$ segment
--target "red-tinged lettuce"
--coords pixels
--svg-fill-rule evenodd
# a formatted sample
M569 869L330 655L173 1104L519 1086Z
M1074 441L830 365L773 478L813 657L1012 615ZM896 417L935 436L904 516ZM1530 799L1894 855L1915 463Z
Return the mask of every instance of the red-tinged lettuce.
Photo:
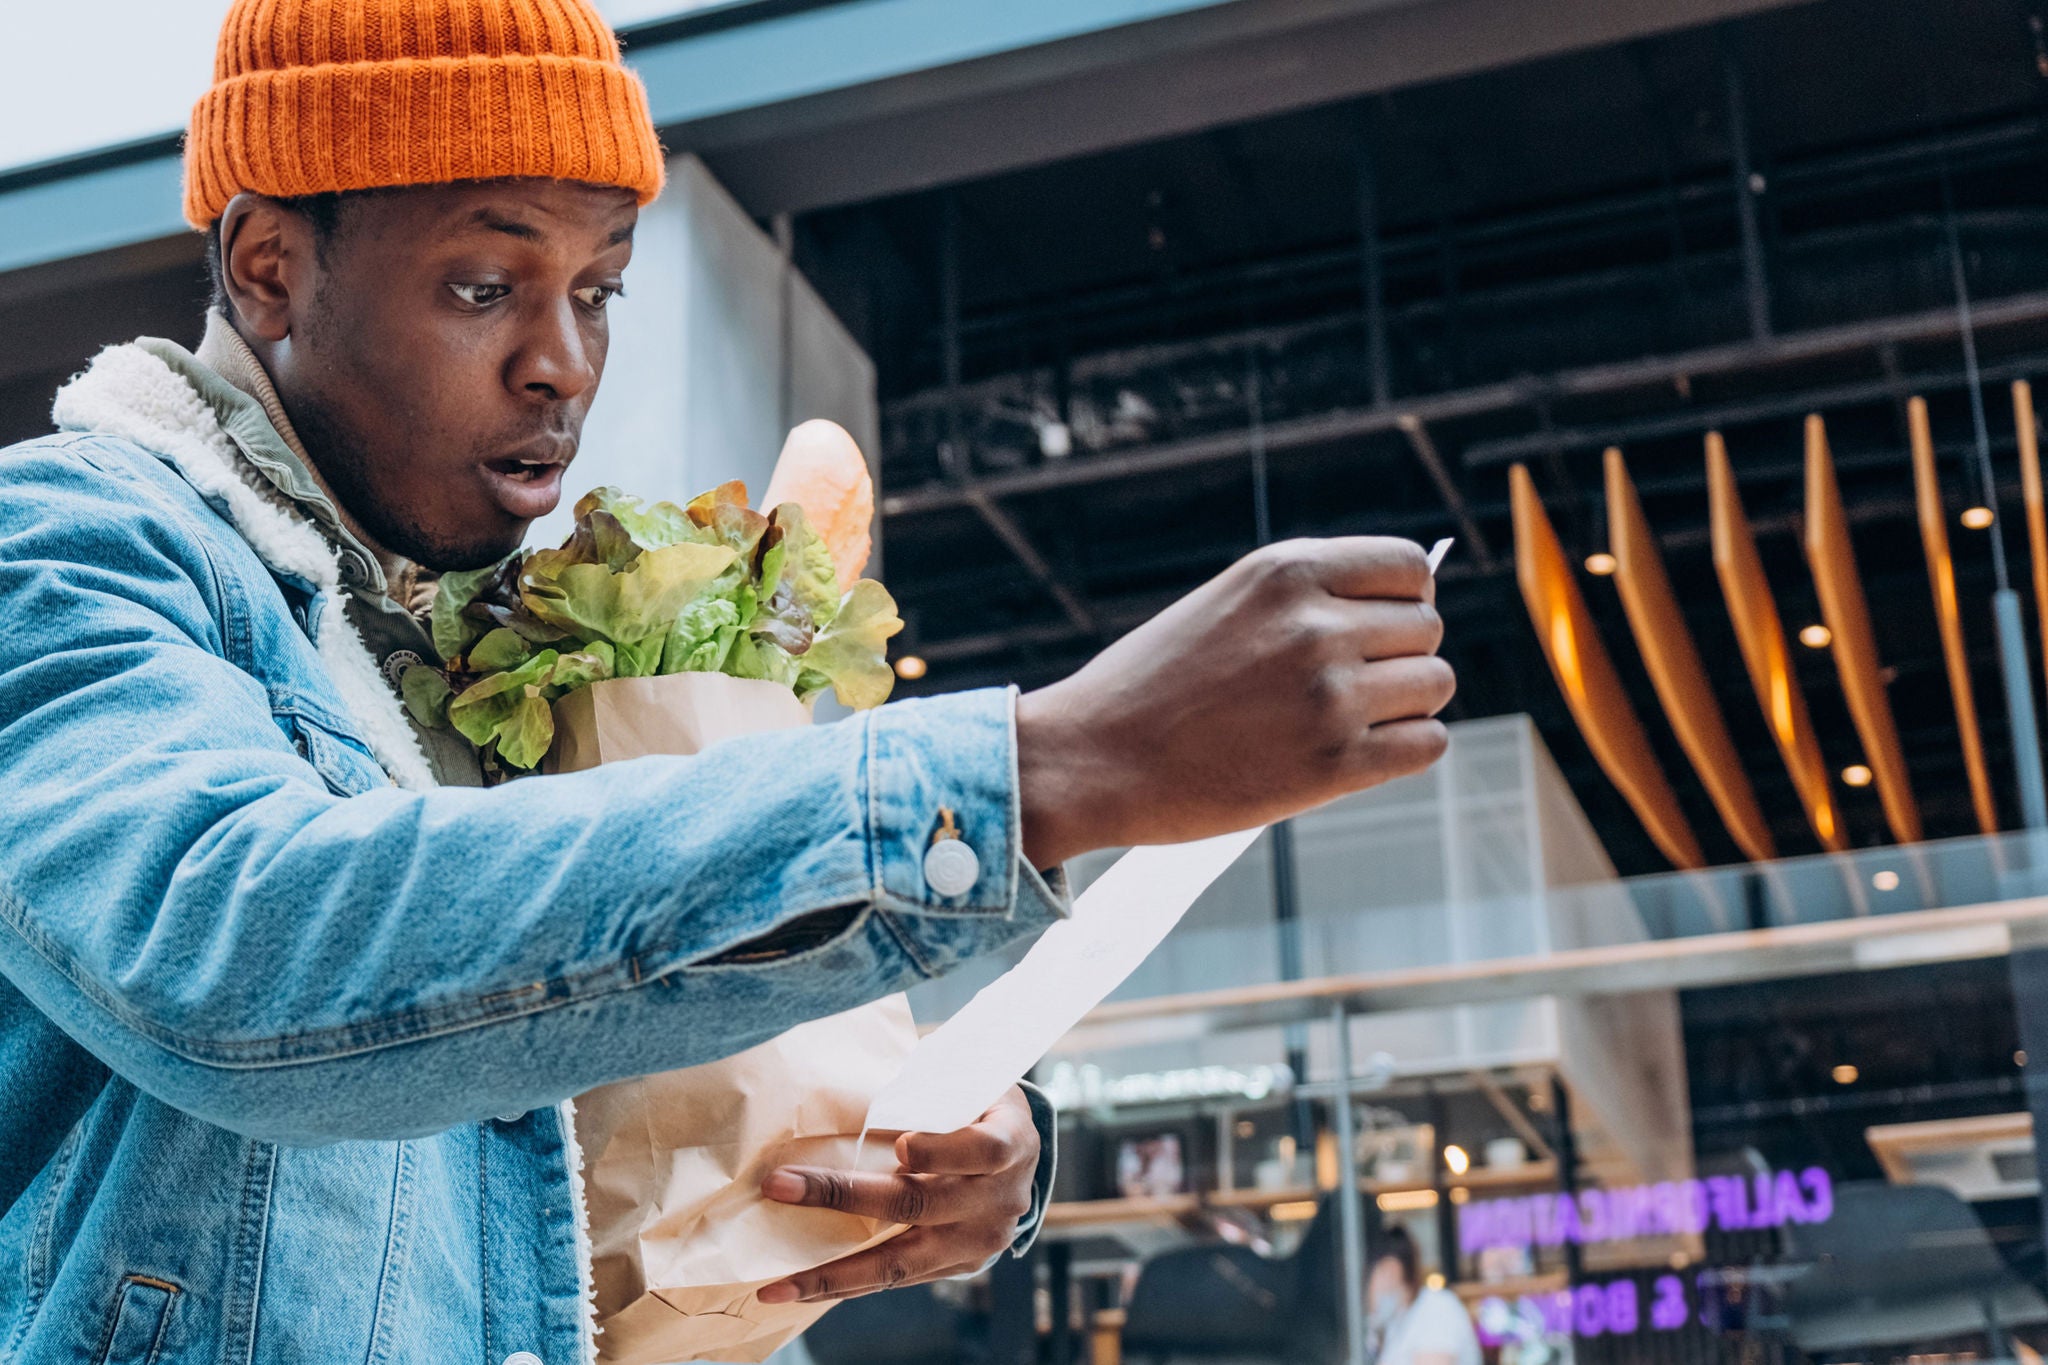
M422 724L449 724L509 768L535 767L553 742L552 703L567 691L606 679L684 672L719 672L786 685L807 701L829 688L849 707L867 708L886 700L893 682L885 642L903 626L888 592L873 580L861 580L842 596L828 548L793 503L764 515L747 505L745 485L732 481L680 506L662 501L651 505L604 487L577 502L575 530L560 548L526 553L487 568L444 576L430 623L445 669L413 668L400 682L407 706Z

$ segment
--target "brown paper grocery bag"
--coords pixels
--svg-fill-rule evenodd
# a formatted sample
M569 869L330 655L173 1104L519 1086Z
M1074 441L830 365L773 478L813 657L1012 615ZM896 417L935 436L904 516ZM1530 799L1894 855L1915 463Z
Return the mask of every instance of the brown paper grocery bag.
M797 1028L720 1062L602 1086L576 1099L575 1131L583 1153L600 1360L610 1365L659 1365L683 1361L760 1362L819 1318L829 1304L763 1305L755 1296L760 1287L883 1241L900 1229L848 1214L782 1205L762 1198L758 1185L771 1169L788 1164L854 1167L868 1103L896 1074L918 1039L907 1004L900 995ZM654 753L689 755L726 737L808 724L810 711L784 685L692 673L601 682L556 702L557 733L547 770L565 772ZM889 1136L868 1139L864 1168L894 1169Z

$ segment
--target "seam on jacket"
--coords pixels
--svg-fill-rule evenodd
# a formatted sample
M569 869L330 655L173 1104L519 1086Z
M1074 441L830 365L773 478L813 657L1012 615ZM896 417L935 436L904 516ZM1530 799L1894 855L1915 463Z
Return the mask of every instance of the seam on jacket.
M235 1347L237 1335L243 1337L242 1365L253 1365L257 1357L257 1341L264 1267L267 1256L268 1223L278 1156L275 1144L248 1139L234 1246L231 1253L228 1301L223 1307L223 1360Z
M243 1040L200 1040L151 1023L130 1006L108 995L96 982L75 972L67 956L55 950L7 886L0 885L0 916L16 936L94 1005L129 1031L186 1062L215 1071L255 1071L321 1064L515 1021L574 1005L598 1002L644 988L653 981L691 967L688 962L647 972L643 961L673 947L643 952L585 972L548 978L529 986L315 1031ZM924 908L885 893L880 896L853 895L805 909L806 914L865 903L876 910L920 915ZM758 971L775 963L697 968L699 972ZM283 1052L284 1044L310 1045L305 1052ZM643 960L639 981L634 981L634 957ZM715 954L744 940L706 950Z
M392 1182L391 1207L384 1253L380 1263L365 1365L381 1365L389 1359L395 1311L390 1300L395 1291L394 1280L404 1276L410 1252L414 1148L412 1141L397 1141Z
M46 1169L50 1177L50 1188L33 1222L28 1252L23 1267L24 1298L21 1315L15 1324L6 1347L6 1359L13 1360L37 1317L49 1289L46 1277L55 1222L64 1186L82 1140L84 1121L82 1117L59 1146Z

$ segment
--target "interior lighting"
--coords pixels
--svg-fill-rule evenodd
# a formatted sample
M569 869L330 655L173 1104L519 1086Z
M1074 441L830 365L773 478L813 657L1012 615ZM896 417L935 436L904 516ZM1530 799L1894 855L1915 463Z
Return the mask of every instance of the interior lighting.
M927 662L920 656L912 654L899 657L894 664L895 671L900 678L911 681L923 678L928 670Z
M1847 786L1860 788L1870 785L1873 779L1872 770L1865 764L1853 764L1844 768L1841 773L1841 779Z
M1585 571L1597 576L1610 576L1616 572L1618 565L1616 558L1610 553L1602 551L1588 555L1584 562Z
M1445 1277L1440 1273L1433 1272L1426 1276L1425 1285L1429 1290L1441 1291L1445 1286Z
M1824 624L1814 623L1801 628L1798 637L1801 643L1812 649L1821 649L1827 647L1832 641L1832 631Z
M1842 1085L1849 1085L1854 1083L1858 1080L1860 1073L1857 1067L1852 1064L1838 1064L1833 1068L1831 1074L1834 1081Z
M1889 891L1897 889L1900 883L1899 874L1895 871L1887 869L1879 871L1872 876L1872 886L1879 891Z
M1994 516L1992 509L1980 505L1968 508L1960 514L1961 525L1972 530L1985 530L1993 524Z
M1380 1211L1389 1213L1412 1212L1434 1208L1438 1201L1437 1191L1431 1189L1392 1191L1378 1195L1377 1202Z
M1467 1203L1470 1198L1470 1190L1462 1186L1452 1187L1449 1193L1450 1203L1461 1206Z
M1318 1211L1318 1203L1314 1200L1300 1200L1276 1203L1269 1208L1269 1216L1276 1222L1302 1222L1312 1220Z
M1443 1154L1445 1165L1455 1175L1464 1175L1470 1169L1470 1155L1459 1145L1447 1145L1444 1149Z

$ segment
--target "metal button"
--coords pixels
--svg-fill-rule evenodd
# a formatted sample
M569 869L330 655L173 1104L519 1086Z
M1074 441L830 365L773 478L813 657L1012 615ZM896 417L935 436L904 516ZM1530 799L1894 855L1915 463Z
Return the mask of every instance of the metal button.
M944 838L932 844L923 859L923 873L928 886L937 896L948 897L962 895L971 890L979 879L980 867L978 856L966 841L956 838Z
M401 690L403 676L410 667L426 665L426 659L416 651L408 649L400 649L387 656L381 665L380 670L388 686L395 690Z
M545 1365L540 1357L530 1352L521 1350L514 1352L504 1358L502 1365Z
M499 1123L508 1125L520 1122L526 1115L528 1111L515 1111L496 1116Z

